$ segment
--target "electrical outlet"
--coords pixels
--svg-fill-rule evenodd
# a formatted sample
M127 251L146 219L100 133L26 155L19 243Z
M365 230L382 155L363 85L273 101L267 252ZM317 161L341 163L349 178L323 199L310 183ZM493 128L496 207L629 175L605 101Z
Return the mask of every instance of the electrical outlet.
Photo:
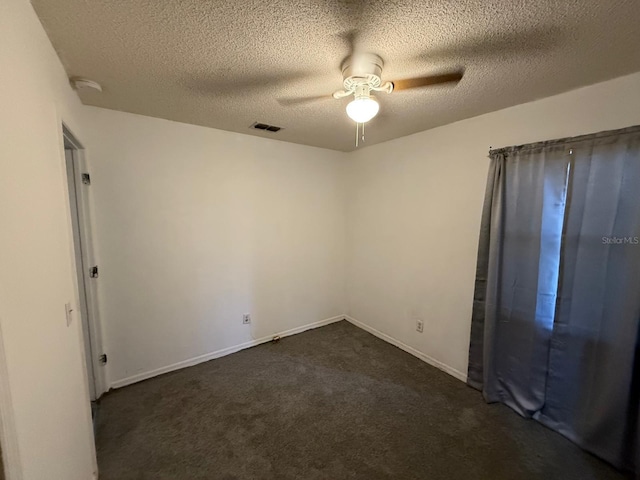
M243 319L242 317L243 324L250 324L251 322L251 318L250 314L246 313L248 314L243 314Z
M73 318L72 314L73 310L70 303L66 303L65 305L66 323L68 328L71 325Z
M423 320L419 319L417 319L416 322L416 331L422 333L424 328L424 324Z

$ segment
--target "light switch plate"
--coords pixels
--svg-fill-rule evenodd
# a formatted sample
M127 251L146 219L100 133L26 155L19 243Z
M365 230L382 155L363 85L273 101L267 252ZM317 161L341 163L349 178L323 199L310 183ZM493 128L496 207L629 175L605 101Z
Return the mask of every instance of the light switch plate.
M72 314L73 310L70 303L66 303L65 305L66 323L68 328L71 324L73 319L73 315Z

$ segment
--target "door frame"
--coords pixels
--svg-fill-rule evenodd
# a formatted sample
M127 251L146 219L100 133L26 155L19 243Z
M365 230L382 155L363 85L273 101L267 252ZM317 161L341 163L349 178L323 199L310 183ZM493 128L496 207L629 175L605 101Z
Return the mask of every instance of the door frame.
M14 416L12 399L10 390L9 377L5 354L4 342L2 336L2 329L0 324L0 447L4 472L2 472L7 480L22 480L23 478L17 435Z
M73 171L74 178L69 180L66 168L65 175L69 192L69 202L73 201L74 192L77 210L78 230L80 245L76 245L76 238L74 230L74 220L70 221L71 236L73 247L73 264L77 282L76 286L77 312L81 323L83 335L83 346L85 350L85 362L87 370L87 378L91 400L95 400L108 390L104 365L100 365L99 358L104 352L102 340L103 336L99 317L97 283L98 279L89 277L88 268L96 264L92 232L93 228L90 201L90 185L83 183L83 173L89 173L84 148L67 126L62 124L65 155L65 167L67 165L66 151L70 150L72 155ZM69 204L69 216L74 215Z

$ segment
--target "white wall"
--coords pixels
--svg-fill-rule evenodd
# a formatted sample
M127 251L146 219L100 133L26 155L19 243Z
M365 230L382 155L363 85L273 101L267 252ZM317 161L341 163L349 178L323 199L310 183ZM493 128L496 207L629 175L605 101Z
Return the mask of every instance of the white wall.
M100 277L98 281L101 316L111 385L118 386L168 370L172 365L301 326L344 314L346 304L344 268L346 247L344 170L346 154L87 106L84 118L87 125L87 157L91 172ZM252 325L242 325L242 313L252 314Z
M499 111L359 150L349 156L348 272L349 316L426 355L461 379L466 378L469 334L480 218L486 182L489 149L625 127L640 124L640 74L635 74L553 97ZM418 317L425 321L424 333L415 332L415 321Z
M82 139L84 130L78 116L82 104L69 86L65 73L29 2L25 0L1 0L0 5L0 326L6 363L0 366L0 374L8 373L10 392L3 391L0 397L4 434L2 440L4 453L8 453L9 478L23 478L27 480L87 480L92 478L95 462L88 392L85 375L80 325L77 318L67 328L64 307L66 302L77 304L77 292L74 277L61 125L62 120ZM6 430L15 434L16 444L6 440Z

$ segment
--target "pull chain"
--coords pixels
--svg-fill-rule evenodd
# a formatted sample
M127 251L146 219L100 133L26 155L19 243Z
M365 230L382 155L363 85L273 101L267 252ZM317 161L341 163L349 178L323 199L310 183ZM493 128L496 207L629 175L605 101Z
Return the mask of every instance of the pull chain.
M365 123L360 123L356 122L356 129L355 146L358 147L359 145L359 140L361 139L363 143L365 140ZM361 137L359 132L360 128L360 124L362 132Z

